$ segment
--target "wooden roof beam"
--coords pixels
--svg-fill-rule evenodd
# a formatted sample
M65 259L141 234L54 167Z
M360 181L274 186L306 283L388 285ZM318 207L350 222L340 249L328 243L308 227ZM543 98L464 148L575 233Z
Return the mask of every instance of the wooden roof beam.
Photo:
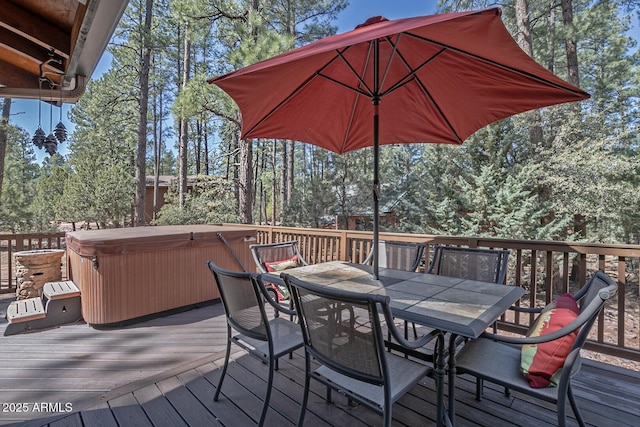
M51 58L50 51L39 45L37 45L0 26L0 45L1 57L15 65L27 63L44 64ZM61 62L52 61L42 67L46 71L64 73L64 68L65 60L55 54L53 58Z
M4 11L0 17L0 26L21 36L45 48L66 59L70 57L71 43L70 35L58 28L17 6L13 3L7 0L0 0L0 10Z
M21 88L29 88L38 87L38 82L37 77L28 73L25 73L24 69L18 67L12 64L2 60L0 60L0 84L10 87Z

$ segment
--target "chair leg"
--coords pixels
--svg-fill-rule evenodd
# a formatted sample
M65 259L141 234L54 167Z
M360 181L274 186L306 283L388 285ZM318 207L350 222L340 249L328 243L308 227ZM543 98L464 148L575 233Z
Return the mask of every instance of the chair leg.
M214 401L218 401L219 396L224 378L226 374L227 369L230 356L231 340L231 330L229 326L227 326L227 345L226 350L225 359L222 371L214 397Z
M305 378L304 391L300 409L297 425L298 427L302 427L304 421L307 403L308 403L308 399L310 386L310 357L308 353L305 353Z
M263 426L269 406L269 404L272 388L275 366L277 360L276 358L274 363L274 357L270 357L269 364L269 372L267 386L267 390L264 401L261 415L260 420L258 425L261 427Z
M572 390L571 385L569 384L567 392L571 406L577 421L580 426L583 427L585 426L585 423L574 396Z
M392 423L392 406L389 401L385 401L383 419L384 417L383 426L386 427L391 427Z

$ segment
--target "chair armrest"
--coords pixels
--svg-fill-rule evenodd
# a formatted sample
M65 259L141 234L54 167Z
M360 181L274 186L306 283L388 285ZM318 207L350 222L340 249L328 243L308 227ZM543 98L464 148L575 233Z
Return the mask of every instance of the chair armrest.
M579 314L577 318L565 326L553 332L542 336L532 337L513 337L493 334L491 333L483 333L480 337L491 339L495 341L511 344L516 344L520 345L525 344L538 344L555 340L567 335L580 328L592 318L599 310L602 301L595 297L594 300Z
M384 315L387 326L392 336L400 345L409 349L417 349L424 346L438 336L443 334L438 330L434 330L416 340L411 341L404 338L402 333L398 330L396 326L392 315L389 310L384 310Z
M540 313L543 309L543 307L526 307L516 306L512 306L508 309L518 312L531 313Z
M307 261L304 258L297 247L296 248L296 254L300 263L305 266L309 265Z
M258 278L257 282L258 282L260 290L262 294L268 303L275 309L279 312L292 316L296 316L297 312L294 310L285 308L280 304L274 300L270 292L266 288L262 279L262 275L258 274L257 276ZM286 283L282 279L274 280L269 276L269 283L274 283L278 282L283 284L287 287Z
M575 331L594 318L601 310L604 302L615 294L618 287L614 285L600 290L598 294L586 307L582 307L581 312L574 320L567 325L553 332L546 335L535 337L512 337L504 336L488 333L484 333L482 337L492 339L496 341L513 344L537 344L552 341L562 337Z

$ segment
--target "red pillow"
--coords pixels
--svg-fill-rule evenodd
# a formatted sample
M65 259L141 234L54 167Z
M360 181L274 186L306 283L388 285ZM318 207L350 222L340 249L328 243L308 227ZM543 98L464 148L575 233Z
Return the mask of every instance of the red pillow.
M549 342L537 344L527 344L522 346L521 361L520 369L532 388L541 388L549 386L557 386L565 360L569 353L578 333L576 329L573 333ZM580 312L577 303L571 294L567 293L559 297L540 314L528 335L532 337L545 335L560 329L575 320Z
M290 268L294 268L299 266L299 262L297 254L291 258L283 260L276 261L270 262L265 262L264 265L267 271L270 272L282 271Z

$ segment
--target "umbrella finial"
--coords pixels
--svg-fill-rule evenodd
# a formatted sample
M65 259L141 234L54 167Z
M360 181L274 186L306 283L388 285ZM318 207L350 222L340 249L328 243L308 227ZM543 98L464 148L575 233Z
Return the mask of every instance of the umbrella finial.
M381 22L388 21L388 19L383 16L376 16L368 19L363 23L356 26L355 29L356 29Z

